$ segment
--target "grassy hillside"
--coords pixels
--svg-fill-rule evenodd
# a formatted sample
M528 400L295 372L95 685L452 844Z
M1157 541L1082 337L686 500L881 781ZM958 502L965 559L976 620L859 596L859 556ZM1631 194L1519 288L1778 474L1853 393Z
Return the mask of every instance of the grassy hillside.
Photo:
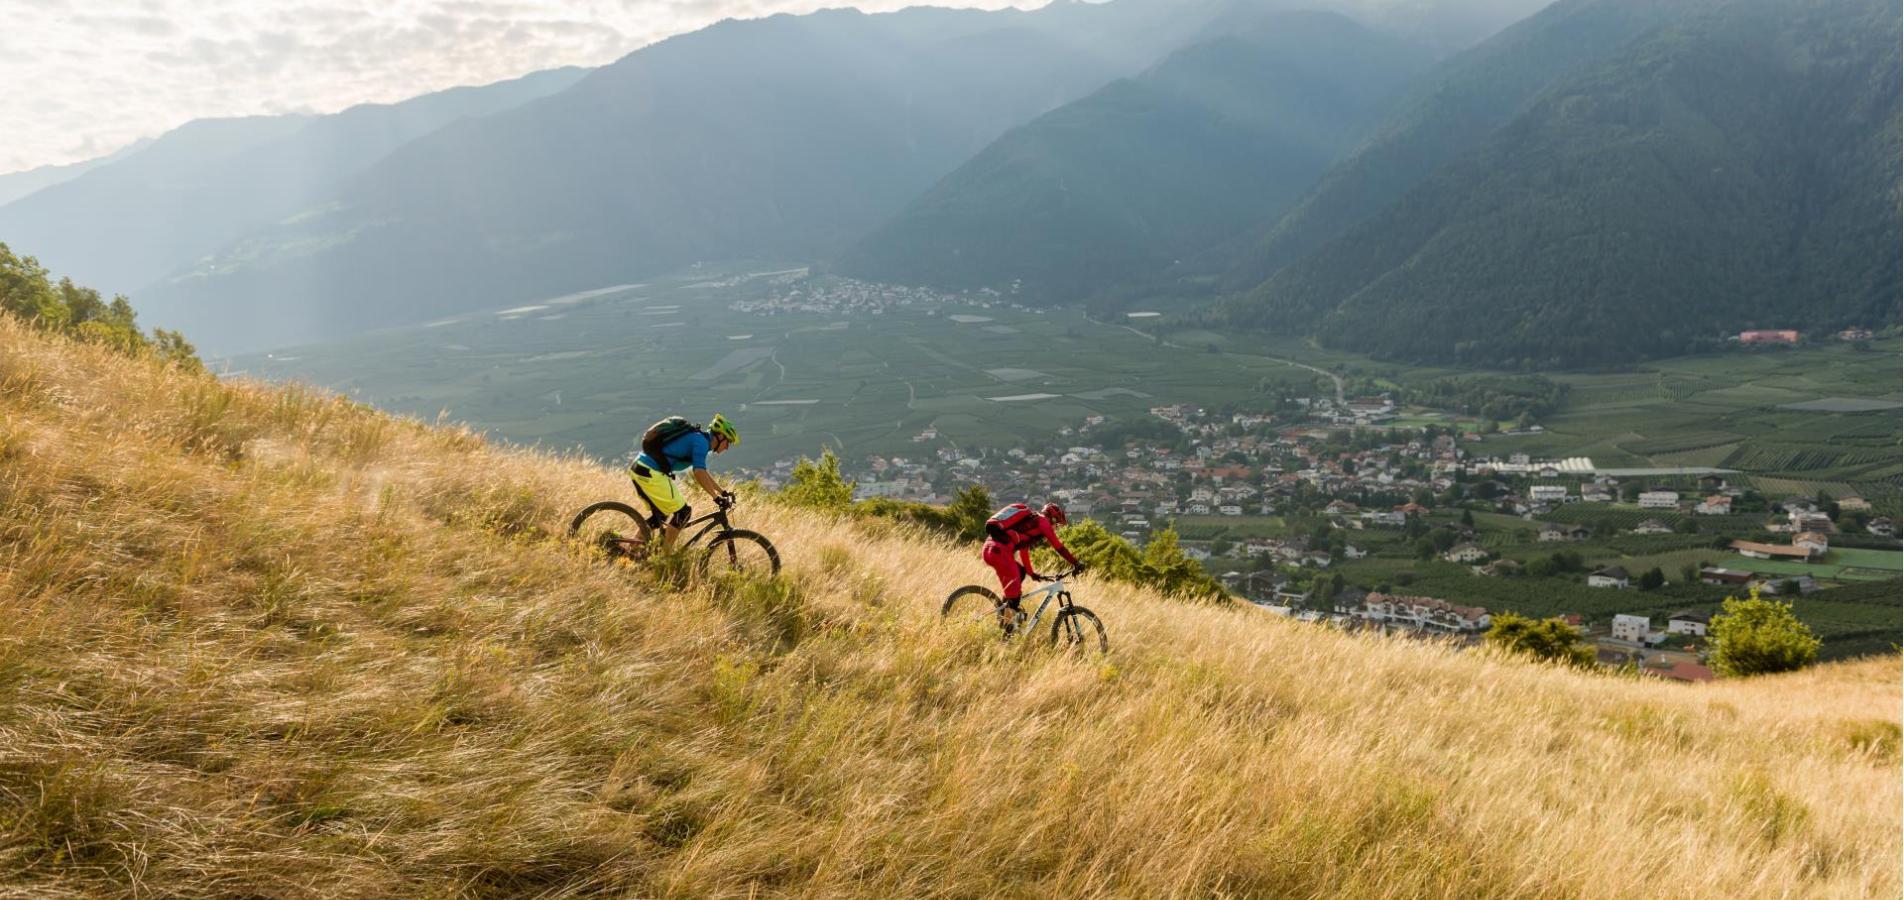
M1791 677L1693 688L1544 669L1197 606L1086 582L1080 592L1112 629L1109 659L1071 659L937 622L933 606L947 588L985 574L973 555L896 531L852 531L755 503L739 516L780 542L790 573L782 581L675 584L605 564L545 534L574 506L628 489L616 474L582 462L489 447L467 432L395 420L326 395L210 381L0 324L0 673L0 890L43 896L851 895L884 896L1888 896L1898 892L1898 667L1895 658L1832 666Z

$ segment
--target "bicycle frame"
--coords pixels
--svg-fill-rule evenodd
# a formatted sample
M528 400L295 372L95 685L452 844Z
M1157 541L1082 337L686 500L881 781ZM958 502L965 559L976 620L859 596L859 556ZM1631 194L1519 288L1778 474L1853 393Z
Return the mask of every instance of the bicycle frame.
M680 545L686 547L694 546L711 532L718 531L725 532L733 529L727 520L727 510L722 509L717 510L691 520L683 525L680 530L684 533L695 526L705 522L710 523Z
M1020 595L1021 606L1025 599L1037 594L1043 594L1044 598L1037 610L1027 621L1025 628L1028 631L1035 629L1045 612L1050 606L1053 600L1057 599L1060 610L1070 606L1070 597L1064 575L1051 580L1048 584L1033 591Z

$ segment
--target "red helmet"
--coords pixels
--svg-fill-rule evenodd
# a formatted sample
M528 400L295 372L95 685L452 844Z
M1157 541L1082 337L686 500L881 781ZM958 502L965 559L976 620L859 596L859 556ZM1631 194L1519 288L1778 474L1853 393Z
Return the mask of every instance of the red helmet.
M1064 509L1056 503L1047 503L1041 510L1042 515L1059 525L1068 525L1068 517Z

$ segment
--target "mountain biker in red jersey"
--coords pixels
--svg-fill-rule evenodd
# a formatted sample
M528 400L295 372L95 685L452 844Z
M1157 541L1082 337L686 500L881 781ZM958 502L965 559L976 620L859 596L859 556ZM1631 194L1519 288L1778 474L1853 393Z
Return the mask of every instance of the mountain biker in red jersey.
M1040 581L1050 580L1034 572L1030 551L1041 543L1047 544L1067 561L1077 573L1085 567L1059 540L1054 525L1068 525L1068 518L1061 506L1049 502L1038 512L1033 512L1027 503L1014 503L1001 508L987 522L985 528L988 538L983 547L981 559L997 573L1002 588L1004 603L999 612L1001 624L1008 634L1022 613L1020 601L1025 576Z

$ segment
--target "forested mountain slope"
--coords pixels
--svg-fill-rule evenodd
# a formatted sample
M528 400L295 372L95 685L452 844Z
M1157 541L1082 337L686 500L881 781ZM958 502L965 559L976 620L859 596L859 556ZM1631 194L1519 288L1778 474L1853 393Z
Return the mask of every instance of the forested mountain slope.
M887 281L956 287L995 286L1018 281L1043 302L1077 299L1110 285L1153 275L1176 261L1287 207L1332 160L1348 148L1402 83L1428 66L1428 53L1331 13L1288 13L1226 28L1224 35L1179 51L1150 71L1113 84L1006 133L854 247L838 265L845 274Z
M1266 217L1262 227L1237 237L1198 262L1204 269L1229 270L1225 280L1232 288L1247 289L1388 206L1441 165L1483 142L1551 85L1615 53L1635 37L1659 25L1713 5L1712 0L1561 0L1446 62L1416 81L1392 114L1365 144L1332 168L1295 207L1280 217Z
M1313 330L1330 344L1406 359L1543 367L1625 360L1683 352L1746 327L1828 329L1898 322L1899 12L1878 0L1740 0L1647 34L1610 60L1556 85L1484 143L1442 167L1386 210L1277 274L1237 307L1236 322Z

